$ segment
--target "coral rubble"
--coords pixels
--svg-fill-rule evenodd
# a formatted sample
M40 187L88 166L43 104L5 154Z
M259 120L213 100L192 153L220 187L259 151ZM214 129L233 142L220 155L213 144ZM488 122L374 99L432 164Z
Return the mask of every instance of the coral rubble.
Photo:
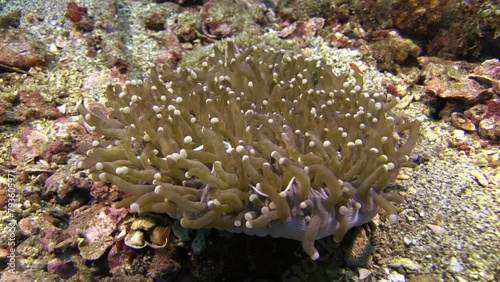
M305 252L314 260L320 255L314 246L315 239L332 235L338 243L350 228L369 222L381 208L387 213L389 222L394 223L398 218L396 208L391 204L402 199L396 192L385 192L384 188L395 179L401 167L411 166L408 156L417 141L420 122L386 116L388 112L398 101L382 93L369 93L363 89L363 74L355 64L342 74L335 74L327 63L257 46L242 50L232 41L223 49L218 49L202 63L200 69L171 70L152 66L149 79L128 81L125 85L111 85L107 87L105 109L100 104L89 108L81 104L77 108L89 126L106 138L93 143L80 167L88 169L91 179L111 182L129 197L116 204L117 207L130 207L131 211L165 213L180 220L183 227L196 229L206 227L262 236L284 237L302 241Z

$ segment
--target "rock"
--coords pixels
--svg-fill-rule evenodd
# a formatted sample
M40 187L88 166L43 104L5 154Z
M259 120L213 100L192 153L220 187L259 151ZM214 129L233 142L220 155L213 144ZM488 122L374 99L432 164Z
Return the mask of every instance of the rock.
M430 229L431 229L432 232L437 235L442 235L446 232L446 228L445 230L444 228L437 225L430 224L426 224L426 226Z
M122 273L129 273L133 272L134 266L140 259L139 253L132 249L127 247L122 242L118 242L112 246L107 256L107 259L109 267L109 271L112 275L116 275Z
M54 253L52 252L56 251L58 245L68 239L69 235L59 228L53 227L52 228L48 227L48 228L43 230L44 236L42 240L42 250L43 250L49 253Z
M76 272L77 271L73 262L71 261L65 261L61 259L54 259L50 261L49 261L47 265L47 270L49 273L53 273L58 275L63 279L68 279L73 276Z
M165 25L166 19L165 15L162 14L158 12L151 12L151 13L147 15L145 20L144 21L145 27L150 30L156 31L160 31L165 29Z
M389 71L400 71L400 65L410 58L415 58L420 54L421 50L412 40L404 38L401 35L394 31L388 30L381 30L372 33L372 42L368 45L370 52L377 62L378 69Z
M441 98L450 98L464 100L469 102L482 101L489 99L491 95L488 91L484 91L481 87L476 81L472 80L465 81L461 82L449 81L443 80L437 77L432 78L424 82L426 92L432 94Z
M472 107L464 112L464 116L469 119L472 120L470 121L476 125L477 125L485 118L488 112L488 106L484 104L477 104Z
M480 102L490 99L493 95L491 89L483 87L482 85L475 80L469 78L469 73L472 68L477 66L469 63L450 61L429 57L419 57L418 61L422 68L422 76L424 79L424 84L426 93L445 99L449 98L453 99L462 100L468 102Z
M220 0L218 1L203 1L204 3L199 13L193 19L197 21L201 17L201 28L203 35L212 38L223 38L243 33L256 34L260 33L260 29L256 21L263 17L263 5L256 4L259 2L246 1L242 4L229 0Z
M484 187L488 187L489 183L488 179L480 172L476 170L472 170L471 173L471 174L477 181L480 185Z
M22 40L18 40L14 41L10 41L5 44L0 45L0 64L6 65L8 66L26 70L32 67L40 67L42 68L47 66L49 62L49 58L48 53L43 43L38 41Z
M17 28L20 24L20 9L14 9L0 15L0 29L6 29L10 27L12 27Z
M200 15L191 11L186 11L175 15L169 20L169 24L168 29L172 30L173 33L177 36L180 41L185 42L190 42L194 40L197 36L196 32L201 29Z
M483 138L492 140L496 141L500 140L500 116L493 116L486 119L484 119L479 123L479 127L478 129L479 135Z
M403 240L405 244L405 245L409 246L413 244L413 240L410 238L406 236L404 236Z
M401 274L396 271L391 271L391 272L388 276L390 282L405 282L406 280L405 275Z
M28 236L32 235L33 231L33 224L31 223L32 219L30 218L24 218L19 221L18 225L20 233L24 236Z
M465 270L463 266L460 263L456 257L454 257L450 260L449 269L452 271L456 273L460 273L464 271Z
M461 141L465 141L466 137L465 132L464 130L455 129L457 130L453 130L453 133L452 136Z
M73 23L77 23L81 21L86 15L87 17L87 8L78 6L75 2L68 2L67 5L67 11L66 15Z
M358 276L359 280L364 280L370 276L371 275L371 271L367 269L363 268L358 268Z
M177 272L181 270L181 265L173 258L171 253L163 250L162 251L156 252L149 267L147 274L147 277L150 277L156 280L158 280L154 278L167 277L173 277ZM157 279L160 280L162 279Z
M68 228L67 233L71 236L77 238L83 236L82 240L78 246L81 255L84 259L93 260L100 258L113 243L113 237L110 235L115 231L118 224L121 220L125 218L128 213L127 209L115 209L111 207L102 207L97 205L82 211L75 211L75 215Z
M480 82L488 85L494 88L497 94L500 94L500 61L497 59L490 59L492 60L487 60L483 62L480 66L476 67L470 75L470 77Z
M11 150L12 159L14 164L18 162L28 162L33 160L41 156L42 152L46 150L49 139L46 135L40 132L26 128L21 132L20 138L12 143Z
M408 258L397 257L393 257L388 263L388 265L393 268L397 268L402 267L406 269L407 270L416 272L420 271L423 267L418 263Z
M278 34L279 37L282 38L286 38L290 36L294 33L297 28L297 22L295 22L283 28Z
M62 115L57 108L47 101L43 97L39 92L28 92L20 91L18 97L21 105L17 107L17 110L21 112L21 114L24 118L29 120L36 119L44 118L49 119L54 119L62 117Z

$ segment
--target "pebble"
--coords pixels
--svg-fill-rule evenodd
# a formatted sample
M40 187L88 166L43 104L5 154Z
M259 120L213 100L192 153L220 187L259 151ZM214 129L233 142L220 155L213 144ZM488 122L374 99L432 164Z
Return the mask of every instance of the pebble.
M410 238L406 236L403 238L405 244L409 246L410 244L411 246L412 242L411 238Z
M446 232L446 228L445 230L444 228L437 225L430 224L426 224L426 226L430 229L431 229L432 232L437 235L442 235Z
M462 130L457 129L453 130L453 136L458 139L461 140L465 140L465 131L463 130Z
M424 267L418 263L408 258L396 257L389 261L388 265L393 268L397 268L402 267L406 269L407 270L415 271L415 272L420 270Z
M423 218L427 217L426 216L426 212L424 211L419 211L419 216Z
M32 205L30 201L28 200L27 200L23 202L23 209L29 209Z
M404 275L399 273L396 271L392 271L388 276L391 282L405 282L406 280Z
M397 179L402 180L406 180L410 179L410 176L406 174L401 173L397 175Z
M417 221L417 218L414 217L409 215L406 215L407 220L411 222L413 221Z
M460 273L464 271L464 267L461 265L456 257L453 257L450 261L450 270L456 273Z
M363 268L358 268L359 281L360 280L364 280L370 276L371 275L371 271L367 269Z
M488 187L489 183L489 182L485 176L480 172L476 170L473 170L470 172L472 176L476 179L479 184L484 187Z
M59 52L58 51L58 49L55 43L51 43L49 46L48 50L53 53Z

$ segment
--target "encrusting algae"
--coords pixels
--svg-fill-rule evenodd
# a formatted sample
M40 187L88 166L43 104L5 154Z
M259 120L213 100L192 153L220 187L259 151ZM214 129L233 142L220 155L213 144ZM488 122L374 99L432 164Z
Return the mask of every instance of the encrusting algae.
M321 61L306 59L302 56L260 47L241 49L233 42L229 42L224 50L216 48L199 69L170 70L152 66L149 79L108 86L106 107L96 105L88 110L82 103L77 107L87 123L108 141L94 141L80 167L88 169L91 178L113 183L129 197L116 204L117 207L129 207L134 212L148 212L165 213L180 220L183 227L196 229L207 227L253 235L289 238L302 241L305 252L314 260L320 256L314 245L315 240L332 234L338 243L350 228L367 223L377 214L379 207L386 211L390 224L398 221L397 210L391 203L402 200L397 192L384 192L384 188L394 180L401 167L413 166L408 157L418 138L419 121L408 122L400 118L387 117L385 113L397 103L397 99L390 99L382 93L364 92L362 72L354 65L342 75L334 75L331 66Z

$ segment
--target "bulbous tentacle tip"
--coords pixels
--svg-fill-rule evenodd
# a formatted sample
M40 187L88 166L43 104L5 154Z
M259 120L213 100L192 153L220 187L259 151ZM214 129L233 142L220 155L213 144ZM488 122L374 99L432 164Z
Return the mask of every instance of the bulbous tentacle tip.
M312 260L316 260L320 257L319 252L318 253L317 251L313 253L310 257Z

